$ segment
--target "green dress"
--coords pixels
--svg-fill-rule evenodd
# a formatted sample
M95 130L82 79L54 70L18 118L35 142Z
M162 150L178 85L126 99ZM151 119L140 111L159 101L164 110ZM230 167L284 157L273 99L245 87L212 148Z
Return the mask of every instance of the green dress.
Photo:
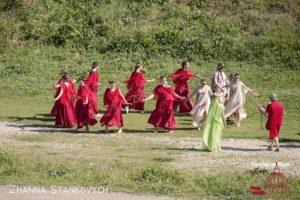
M224 105L219 102L218 98L215 98L212 102L210 106L209 112L206 119L204 126L203 139L203 148L204 150L213 151L219 151L221 150L220 143L222 132L224 126L223 117L222 119L224 109Z

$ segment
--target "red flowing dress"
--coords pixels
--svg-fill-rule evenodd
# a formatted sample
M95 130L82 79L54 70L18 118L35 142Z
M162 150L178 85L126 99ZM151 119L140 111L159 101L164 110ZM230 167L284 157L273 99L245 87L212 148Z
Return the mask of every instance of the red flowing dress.
M280 129L282 124L282 120L284 109L282 105L279 101L276 100L270 103L269 103L266 109L266 111L268 114L268 119L266 125L266 129L269 130L269 138L271 139L275 139L273 138L278 137Z
M87 125L91 126L97 123L97 121L94 116L95 112L94 113L95 99L93 93L91 92L89 88L84 85L85 86L79 86L77 94L77 100L75 110L76 117L77 123L77 127L80 128Z
M85 85L89 88L92 93L93 96L94 94L95 103L93 109L94 109L94 113L97 114L99 113L98 106L98 87L99 75L97 71L91 71L89 75L85 81Z
M104 99L103 97L104 102L104 106L108 106L108 107L104 115L100 120L100 122L102 125L103 126L114 126L123 127L123 121L121 109L122 107L123 101L120 90L117 88L113 91L110 90L112 89L107 88L104 94Z
M76 120L74 108L74 104L73 104L71 99L73 94L71 85L70 84L62 83L58 89L57 95L54 97L56 98L61 94L60 98L56 100L55 105L55 110L53 113L55 117L55 125L60 126L67 128L69 128L75 125L76 124Z
M70 95L71 97L71 104L73 109L75 109L75 107L73 101L72 101L73 99L76 95L76 88L72 80L70 79L68 79ZM52 116L56 116L56 114L58 106L58 102L56 100L55 102L50 113L51 113ZM60 87L56 89L56 94L55 92L54 98L55 98L59 95L60 91ZM59 79L58 84L62 84L64 83L62 79Z
M162 85L158 85L154 90L154 94L156 101L156 107L154 111L151 114L148 120L148 123L153 125L156 127L160 127L162 128L171 130L176 128L176 121L174 116L174 112L173 103L175 99L175 94L174 90L170 87L163 87Z
M181 68L182 69L178 69L175 73L170 75L170 76L173 80L173 82L175 85L175 92L180 96L184 97L188 97L190 94L190 92L188 84L188 80L191 78L197 77L196 76L196 74L190 72ZM192 110L192 106L190 102L188 100L187 102L180 100L178 100L174 102L175 106L179 104L179 113L186 113L191 111Z
M133 108L134 110L138 110L143 111L144 109L144 102L141 101L145 98L144 90L144 86L146 82L146 81L145 77L143 73L134 71L129 79L124 82L128 85L127 86L128 92L125 97L126 100L129 104L130 102L129 108Z

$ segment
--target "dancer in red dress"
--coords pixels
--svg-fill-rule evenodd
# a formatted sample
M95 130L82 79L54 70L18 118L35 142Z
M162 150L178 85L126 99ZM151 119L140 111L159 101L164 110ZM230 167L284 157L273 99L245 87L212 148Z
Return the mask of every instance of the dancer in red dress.
M148 120L148 123L153 125L154 127L154 132L158 132L158 128L162 128L166 129L170 132L172 132L176 127L176 121L174 115L174 110L173 103L175 99L176 98L184 100L185 98L180 96L176 94L172 88L168 85L167 80L164 76L160 78L161 83L154 89L154 93L146 99L143 101L147 101L153 98L155 98L156 102L156 107L154 111L151 114Z
M76 99L76 104L75 111L77 123L77 130L78 130L84 126L85 126L87 131L89 130L89 126L91 126L97 123L97 121L94 116L95 112L94 111L95 97L88 87L85 85L84 80L85 79L81 78L79 80L79 85L77 94Z
M95 99L94 109L94 113L98 114L99 113L98 106L98 87L99 75L97 71L97 69L100 67L100 63L98 62L94 62L91 64L92 70L89 75L85 81L85 84L90 90L94 96L93 98Z
M122 94L120 89L116 87L116 82L114 81L109 81L110 87L106 89L103 100L104 102L104 107L107 108L107 109L104 115L100 120L100 124L101 123L103 127L105 124L105 132L108 133L108 127L113 126L118 126L119 128L118 133L122 133L122 129L124 125L123 122L122 114L121 110L122 108L122 104L128 104L126 100Z
M67 128L70 128L76 124L76 120L74 108L74 104L72 102L72 88L69 82L68 76L64 75L60 84L60 86L57 90L57 94L55 96L55 109L53 113L55 117L55 125Z
M56 89L56 92L54 96L56 98L60 92L60 88L62 83L64 83L64 78L66 79L67 77L67 81L69 86L70 91L71 103L72 108L75 109L74 102L74 101L76 94L76 88L74 84L76 81L71 79L66 70L63 70L61 76L61 77L58 82L58 83L53 85L53 88ZM52 116L56 116L57 109L59 105L57 104L59 104L56 100L52 108L51 112L50 112Z
M282 120L284 111L284 109L281 103L279 102L275 93L273 93L268 97L270 98L270 102L265 110L261 105L258 105L258 108L261 113L266 117L268 118L266 125L266 129L269 130L270 147L269 145L268 149L271 150L273 149L274 142L277 148L276 151L279 151L279 143L278 138L280 129L282 124Z
M173 80L173 82L175 85L175 91L179 96L188 97L190 94L190 90L188 84L189 79L195 77L203 79L202 78L204 77L202 77L190 72L189 69L190 66L188 62L186 61L185 60L182 64L182 68L178 69L175 73L170 75L170 76ZM174 110L176 111L179 104L179 113L186 113L191 111L193 107L192 101L190 99L187 101L175 101L174 104Z
M144 113L144 102L142 101L145 97L144 91L144 87L145 83L151 82L155 80L154 79L150 80L147 80L142 72L142 68L143 68L142 64L139 63L135 68L134 72L132 73L130 78L127 80L125 82L127 86L128 92L125 97L125 98L130 105L125 107L126 108L126 112L128 113L130 108L141 111L141 113Z

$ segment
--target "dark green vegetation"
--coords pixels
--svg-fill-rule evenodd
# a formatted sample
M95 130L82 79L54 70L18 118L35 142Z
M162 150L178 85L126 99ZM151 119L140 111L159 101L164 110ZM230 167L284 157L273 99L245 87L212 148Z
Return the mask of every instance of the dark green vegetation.
M214 59L220 60L251 61L255 60L272 61L281 63L294 70L299 64L299 41L297 37L299 14L299 2L291 0L249 0L245 1L237 0L216 1L202 0L181 1L171 0L94 0L88 1L66 0L2 0L0 5L2 22L1 28L2 44L8 46L13 42L19 44L26 44L33 41L41 46L48 45L59 47L67 47L71 50L80 52L92 49L98 53L122 53L136 55L139 60L145 60L159 55L177 58L187 58L193 60L201 60L210 61ZM59 60L64 60L64 56L52 56Z
M300 83L300 41L299 37L300 3L296 0L203 0L177 1L171 0L42 0L0 0L0 120L5 121L9 120L27 123L50 124L52 120L44 115L50 111L53 101L52 84L58 81L60 69L66 68L75 80L81 75L88 73L89 65L93 60L98 60L103 64L100 69L101 79L100 95L104 92L105 83L110 79L118 80L121 88L126 91L122 83L130 74L134 64L140 60L144 63L146 76L150 79L171 73L180 67L180 62L186 59L191 62L193 71L210 79L217 62L224 61L226 68L225 73L238 72L245 84L259 92L262 96L256 100L248 94L246 108L249 117L243 121L240 128L230 126L224 130L224 137L249 138L260 138L265 137L260 129L260 117L256 110L256 104L261 103L267 104L267 94L271 91L277 92L286 109L283 129L281 134L283 141L299 141ZM256 182L252 173L239 175L231 173L227 176L190 174L186 177L185 172L168 170L161 167L143 166L136 168L111 161L103 165L104 170L92 169L85 174L87 166L69 165L51 158L45 161L39 159L26 161L20 156L1 151L0 163L1 167L2 183L10 183L10 177L25 177L20 182L26 184L76 184L80 183L101 185L106 184L117 188L168 194L174 194L176 190L179 195L202 194L226 197L232 197L245 194L247 188L241 185ZM150 125L145 125L148 115L129 116L126 122L127 133L141 132ZM199 136L199 132L190 128L190 117L179 117L178 130L174 137ZM153 157L153 163L160 164L172 162L172 157ZM39 137L33 139L24 137L20 140L33 142L45 140ZM156 83L151 83L145 89L150 94ZM152 110L153 102L145 106L148 111ZM197 80L191 80L190 84L192 88L197 84ZM299 178L292 183L299 188ZM114 179L124 177L119 183ZM216 184L220 188L208 188ZM106 171L111 174L101 174ZM30 175L35 178L27 179ZM93 130L99 129L98 125Z

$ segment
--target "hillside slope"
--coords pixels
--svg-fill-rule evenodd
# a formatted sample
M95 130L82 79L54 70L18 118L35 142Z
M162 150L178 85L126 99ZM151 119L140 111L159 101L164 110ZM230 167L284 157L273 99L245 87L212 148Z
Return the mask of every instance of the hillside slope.
M53 92L51 86L58 79L60 70L66 67L75 79L80 75L88 73L89 65L93 60L99 60L104 65L100 70L102 85L99 92L102 93L108 79L125 80L129 75L134 64L138 61L142 61L145 67L145 72L148 78L157 78L162 75L169 74L179 67L182 60L189 60L192 64L192 71L205 76L210 79L217 62L223 61L226 66L226 73L238 72L247 85L257 90L262 96L260 100L249 98L247 106L254 110L255 104L267 101L266 95L272 90L276 91L292 116L299 116L300 106L299 76L300 52L299 24L300 20L300 2L296 0L192 0L188 1L172 0L88 0L81 1L72 0L1 0L0 5L0 77L2 81L0 87L1 117L5 118L20 111L9 111L5 108L10 105L17 106L31 105L33 100L43 105L35 107L39 110L48 110L53 100ZM146 89L149 94L156 83L152 83ZM197 84L197 80L191 80L191 88ZM37 112L32 110L27 113Z

